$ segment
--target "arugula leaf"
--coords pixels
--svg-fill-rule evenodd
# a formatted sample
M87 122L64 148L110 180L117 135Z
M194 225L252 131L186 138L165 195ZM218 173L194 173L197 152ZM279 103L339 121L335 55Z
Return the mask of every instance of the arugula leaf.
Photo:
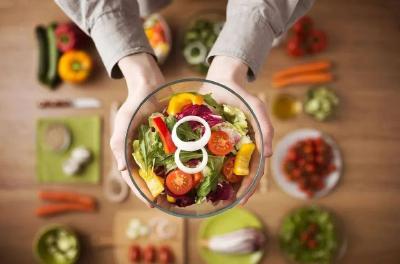
M176 168L177 168L177 166L175 162L174 155L170 155L165 158L164 159L157 162L156 163L157 166L164 166L167 173L172 170ZM182 151L180 154L180 158L183 163L193 159L201 159L202 157L202 153L200 152L192 152Z
M139 128L139 146L140 154L142 158L143 162L143 166L146 168L152 168L157 160L161 160L165 158L165 154L163 148L161 140L157 132L152 131L148 125L141 125Z
M199 200L201 200L205 197L212 191L214 191L217 186L219 178L220 178L220 172L222 168L224 160L224 157L218 156L211 156L210 154L208 164L207 166L203 171L204 180L200 183L200 185L197 190L197 196Z
M210 106L215 109L216 112L222 116L223 114L223 106L221 104L217 103L217 101L213 98L211 93L208 94L204 95L203 94L203 98L206 103Z
M197 129L193 130L189 124L190 123L186 122L182 124L177 128L177 135L181 140L186 141L190 141L199 139L201 137L200 130L201 129ZM167 116L165 120L168 128L171 132L173 128L177 121L177 120L174 116L170 115L168 116Z

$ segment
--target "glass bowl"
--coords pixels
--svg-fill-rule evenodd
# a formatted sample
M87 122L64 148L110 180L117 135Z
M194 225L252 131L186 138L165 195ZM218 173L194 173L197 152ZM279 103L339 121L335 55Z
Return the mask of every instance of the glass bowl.
M262 174L264 167L264 160L262 157L263 150L262 139L262 132L257 118L249 105L241 96L231 89L219 83L213 81L197 78L187 78L167 83L156 89L145 98L134 112L127 131L125 143L125 154L126 162L130 177L134 185L142 196L153 206L171 215L182 217L191 217L196 218L207 217L218 214L238 204L243 198L254 190ZM133 140L138 138L138 130L140 125L148 122L148 117L155 112L162 112L167 106L169 97L174 94L184 92L197 92L201 94L206 94L211 93L218 103L225 103L237 107L243 111L246 116L249 126L249 134L257 146L251 158L249 175L245 176L242 181L241 186L237 188L236 193L233 198L225 201L221 201L215 204L205 201L199 204L195 204L185 207L179 207L169 203L166 199L166 195L162 194L154 198L151 194L145 182L139 175L138 171L139 169L132 156L133 150Z

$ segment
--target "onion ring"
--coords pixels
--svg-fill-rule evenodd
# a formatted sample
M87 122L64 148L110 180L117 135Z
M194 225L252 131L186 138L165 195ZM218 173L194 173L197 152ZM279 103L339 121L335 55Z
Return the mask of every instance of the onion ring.
M201 149L203 154L202 161L200 164L193 168L188 167L184 165L180 159L180 156L179 156L182 149L178 148L175 152L174 156L177 167L182 171L189 174L194 174L201 171L206 167L208 160L208 154L205 148L203 146Z
M196 116L186 116L179 120L174 126L172 132L172 140L177 147L179 149L187 151L194 151L198 150L202 148L207 144L209 140L211 135L211 131L210 127L207 122L203 118ZM195 121L200 123L204 126L205 130L204 133L201 138L196 141L192 141L186 142L182 141L177 135L177 127L183 123L188 121Z

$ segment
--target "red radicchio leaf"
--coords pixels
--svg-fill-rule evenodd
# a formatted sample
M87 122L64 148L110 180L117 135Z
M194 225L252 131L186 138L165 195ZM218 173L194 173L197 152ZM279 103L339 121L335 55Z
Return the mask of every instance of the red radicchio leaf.
M202 118L212 127L216 125L217 124L224 122L223 121L222 117L213 113L211 109L205 105L185 105L181 112L177 114L177 118L178 120L186 116L192 115L201 117ZM193 130L203 126L200 123L191 121L189 123Z
M234 191L232 185L226 182L220 182L222 183L218 183L217 187L214 191L210 192L207 196L207 200L212 202L215 203L221 200L228 200L232 199L234 195Z

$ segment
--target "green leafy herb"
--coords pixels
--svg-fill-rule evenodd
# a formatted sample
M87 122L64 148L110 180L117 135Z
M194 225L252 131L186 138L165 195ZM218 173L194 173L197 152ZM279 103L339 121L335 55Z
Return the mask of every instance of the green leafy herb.
M157 132L152 131L148 125L141 125L139 128L139 138L138 142L134 141L134 151L133 155L137 163L138 160L144 164L141 165L145 168L152 168L157 160L161 160L165 158L165 154L163 148L161 140ZM136 157L134 156L136 152Z
M203 171L204 180L201 183L197 191L197 194L198 200L201 200L217 187L218 181L220 177L220 172L222 168L224 160L224 157L218 156L211 156L210 154L207 166Z
M166 170L166 172L168 172L176 168L177 168L177 166L174 159L174 155L170 155L168 156L162 160L157 161L156 164L158 166L164 166ZM197 159L201 159L202 157L202 153L200 152L192 152L182 151L180 154L180 158L183 163L190 161L188 160Z
M190 141L197 140L201 137L200 130L200 129L193 130L189 124L190 123L186 122L182 124L177 128L177 135L181 140L186 141ZM177 120L174 116L170 115L171 116L166 117L165 121L169 130L172 131L173 128L177 121Z
M204 95L203 94L204 101L210 106L215 109L215 110L218 114L222 116L223 114L223 106L221 104L217 103L217 101L213 98L211 93L208 94Z

